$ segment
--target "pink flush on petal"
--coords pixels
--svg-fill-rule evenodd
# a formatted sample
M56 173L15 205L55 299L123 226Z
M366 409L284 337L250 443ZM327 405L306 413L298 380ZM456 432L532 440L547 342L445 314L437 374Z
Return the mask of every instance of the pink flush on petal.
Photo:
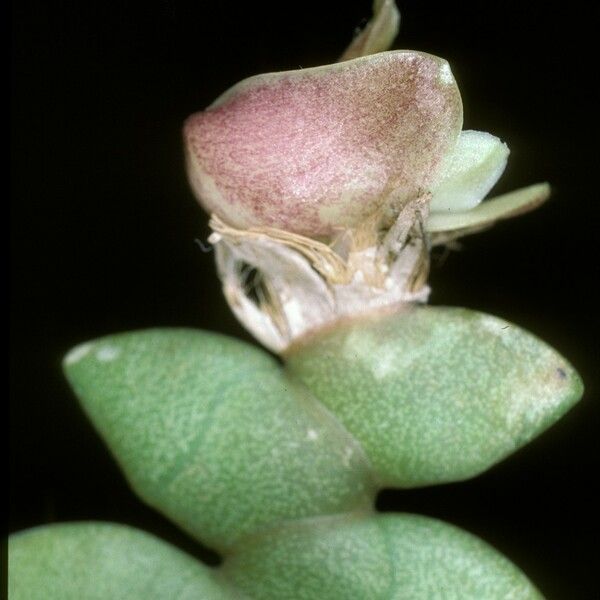
M372 215L380 214L427 190L445 153L453 148L462 125L462 109L459 93L447 63L438 57L411 51L397 51L378 54L319 68L262 75L242 81L227 92L205 111L191 116L184 127L189 177L194 191L204 208L237 228L268 226L309 236L326 235L343 228L355 228Z

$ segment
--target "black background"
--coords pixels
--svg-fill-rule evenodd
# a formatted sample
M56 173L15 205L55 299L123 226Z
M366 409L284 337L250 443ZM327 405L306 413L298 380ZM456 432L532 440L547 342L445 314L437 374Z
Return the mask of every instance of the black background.
M211 556L162 517L140 503L130 491L108 453L78 407L60 372L60 359L72 345L111 332L161 325L201 327L250 339L225 306L210 254L202 252L194 240L207 238L206 217L192 199L183 173L181 122L240 79L259 72L306 67L333 62L370 10L370 1L311 0L295 3L177 1L147 2L143 8L130 2L20 0L13 5L12 349L11 368L11 532L37 524L76 519L123 521L153 532L199 556ZM597 481L598 375L595 283L597 279L597 95L590 90L596 76L592 31L596 18L578 1L553 10L546 2L486 2L475 9L467 3L408 0L401 3L403 21L397 47L428 51L448 59L462 90L466 128L490 131L507 141L513 153L497 192L548 179L554 186L552 201L538 211L464 241L463 251L451 254L431 275L432 303L466 306L498 315L530 329L561 351L581 372L587 388L584 400L541 438L476 480L422 490L382 492L378 508L423 513L450 521L484 538L517 562L550 599L593 598L597 595L596 513L591 488Z

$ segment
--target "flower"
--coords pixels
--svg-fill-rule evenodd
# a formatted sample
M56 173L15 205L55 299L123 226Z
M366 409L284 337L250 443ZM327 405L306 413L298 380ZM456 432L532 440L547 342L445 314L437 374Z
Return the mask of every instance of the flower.
M447 61L421 52L404 50L367 54L385 48L394 37L398 21L393 1L376 2L374 19L342 55L342 62L315 68L259 75L236 84L204 111L190 116L184 127L189 183L200 202L211 215L219 269L229 303L241 319L267 346L280 351L300 335L340 317L412 301L424 301L427 296L426 278L430 243L442 243L534 205L549 195L544 183L480 204L503 172L509 152L507 146L492 134L462 130L462 100ZM248 294L248 285L254 286L254 295ZM256 276L248 282L248 272Z
M383 218L430 187L442 159L454 146L462 125L462 109L459 93L447 63L435 57L411 51L398 51L378 54L318 68L263 75L245 80L227 92L205 111L191 116L185 126L190 180L197 195L206 208L237 228L268 226L312 237L326 235L340 229L355 228L376 213L382 213Z

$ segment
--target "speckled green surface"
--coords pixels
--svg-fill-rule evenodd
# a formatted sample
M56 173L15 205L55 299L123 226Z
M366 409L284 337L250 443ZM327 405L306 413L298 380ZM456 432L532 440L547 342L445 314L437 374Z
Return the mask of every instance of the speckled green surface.
M534 336L497 318L462 309L419 308L392 315L344 324L289 352L286 369L261 349L217 334L183 329L160 329L114 335L76 347L65 358L65 372L86 410L139 495L190 533L225 554L225 566L213 571L147 534L116 525L79 524L44 527L12 537L10 543L12 600L66 598L144 600L177 598L279 600L521 600L541 598L519 569L475 537L435 520L411 515L376 515L371 509L378 485L412 486L461 479L485 470L557 420L582 394L581 380L565 360Z
M374 490L361 449L305 390L286 378L279 364L263 350L225 336L184 329L158 329L110 336L74 349L65 360L65 371L82 404L122 466L131 483L141 497L197 537L217 549L226 549L240 536L279 521L370 507Z
M215 578L215 570L205 566L177 549L147 533L121 525L89 522L63 524L37 528L12 536L9 543L9 571L8 588L10 600L234 600L242 598L237 592L230 591L228 586Z
M414 515L398 514L394 515L362 515L320 519L292 524L266 539L249 540L224 566L226 577L253 598L285 600L494 600L532 600L542 598L524 575L495 550L474 536L437 520Z
M310 345L300 346L288 354L288 371L302 380L362 444L384 485L406 487L460 480L476 475L505 457L551 425L582 396L581 379L564 358L540 340L516 326L495 317L465 309L420 307L399 314L355 322L310 340Z

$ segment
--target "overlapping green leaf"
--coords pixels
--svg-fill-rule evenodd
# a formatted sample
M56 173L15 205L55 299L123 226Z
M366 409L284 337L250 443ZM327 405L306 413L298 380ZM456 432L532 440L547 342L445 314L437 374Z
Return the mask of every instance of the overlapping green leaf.
M459 480L474 476L510 454L552 424L581 397L582 381L564 358L540 340L516 326L498 318L463 309L420 307L377 318L365 319L331 330L292 350L287 357L290 372L301 379L362 444L383 483L392 486L415 486Z
M85 409L115 455L135 490L145 501L166 514L180 526L215 548L226 549L240 536L282 520L347 511L370 506L374 491L361 448L312 396L286 376L277 362L262 350L225 336L192 330L159 329L107 337L74 349L65 359L65 370Z
M537 600L542 596L518 569L484 542L465 532L436 520L413 515L400 514L387 516L355 515L318 519L292 524L268 536L255 538L239 548L238 552L224 565L224 574L251 597L263 600L488 600L494 599Z
M215 570L205 566L177 549L147 533L121 525L89 522L63 524L36 528L11 537L9 543L9 583L8 588L10 600L239 600L243 597L218 578Z

